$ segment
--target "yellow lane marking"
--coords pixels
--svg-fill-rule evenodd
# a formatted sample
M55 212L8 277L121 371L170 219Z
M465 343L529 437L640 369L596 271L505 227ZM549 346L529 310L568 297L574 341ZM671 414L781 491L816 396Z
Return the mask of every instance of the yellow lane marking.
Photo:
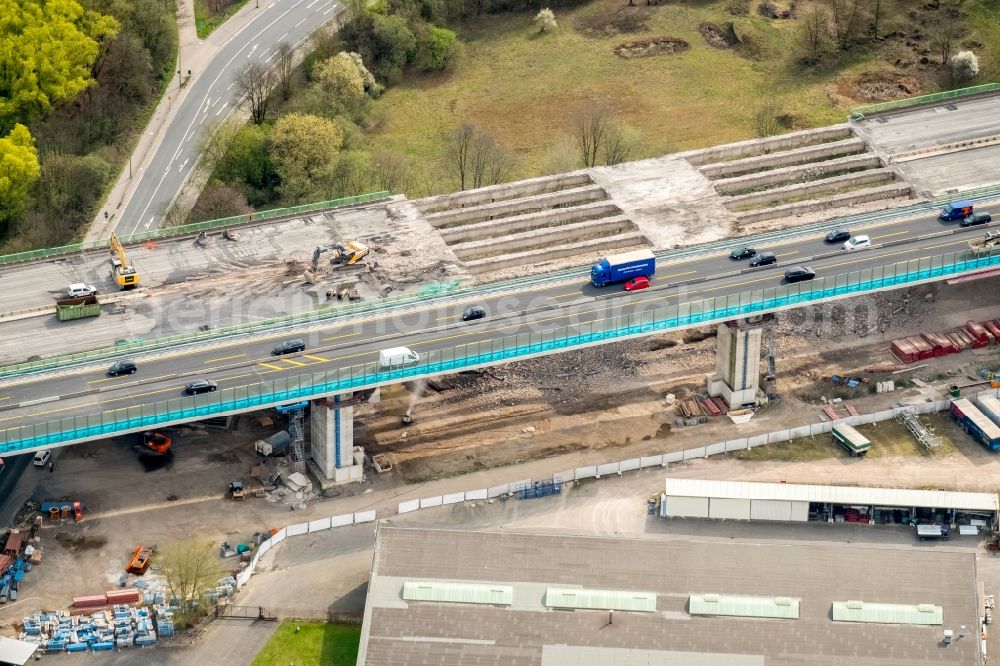
M919 248L919 250L927 250L954 245L967 245L968 241L968 240L953 241ZM914 249L902 250L891 253L879 254L878 258L894 256L911 253ZM823 265L823 268L829 268L856 263L857 259L855 260ZM915 261L930 259L930 255L922 257L914 258Z
M266 367L272 370L279 371L286 370L287 368L270 364L265 362L259 361L258 364L262 366Z
M222 361L235 359L245 357L247 353L238 354L210 359L203 361L204 364L208 364Z
M910 233L909 230L902 230L902 231L870 237L874 240L882 239L905 234Z
M322 340L328 341L340 339L360 335L360 332L353 332L355 333L350 333L333 336L330 337L326 337Z
M184 388L178 389L177 386L140 393L134 393L118 398L111 398L105 401L108 402L117 402L125 400L168 392L179 392Z
M78 409L83 407L96 406L96 402L88 403L73 406L54 409L27 415L18 415L2 418L0 418L0 422L17 419L21 419L39 416Z
M799 250L791 250L793 251L783 252L776 256L779 258L799 253Z
M290 364L294 366L301 367L308 365L308 364L296 360L284 358L280 361Z
M557 299L575 297L584 296L583 292L579 290L575 291L561 294L556 294L547 296L547 298L553 299Z
M120 379L120 377L107 377L98 380L94 380L88 381L88 384L94 384L106 382L111 381L113 381L117 379Z
M303 354L302 356L318 362L328 362L329 359L315 355L307 354Z
M690 271L685 272L672 274L655 276L655 277L660 279L673 278L696 273L697 271L694 270Z
M255 376L255 373L247 373L239 375L224 378L227 380L239 379L240 378Z
M9 396L4 396L6 397L0 397L0 401L7 400L11 399L10 398Z

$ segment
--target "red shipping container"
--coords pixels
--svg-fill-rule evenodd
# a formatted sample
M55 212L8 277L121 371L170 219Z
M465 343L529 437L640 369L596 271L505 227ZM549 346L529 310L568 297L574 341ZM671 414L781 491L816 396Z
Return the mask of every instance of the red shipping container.
M105 595L91 595L89 596L74 597L72 605L77 608L92 608L107 605Z
M17 556L21 548L22 542L22 535L20 531L15 529L10 532L6 540L6 544L3 551L4 553L13 557Z
M132 588L129 589L110 591L105 594L107 605L115 604L134 603L139 601L141 596L139 590Z

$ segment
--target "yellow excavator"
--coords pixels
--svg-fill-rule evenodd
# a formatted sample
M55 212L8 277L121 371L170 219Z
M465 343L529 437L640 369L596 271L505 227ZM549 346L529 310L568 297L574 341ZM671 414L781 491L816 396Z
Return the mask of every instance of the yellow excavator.
M349 265L354 265L369 254L370 248L357 241L351 241L344 245L336 244L325 246L319 246L315 248L311 264L313 273L317 270L320 256L327 252L333 252L331 263Z
M139 283L139 276L135 268L128 261L124 248L115 233L112 231L110 239L112 274L120 288L124 290L135 288Z

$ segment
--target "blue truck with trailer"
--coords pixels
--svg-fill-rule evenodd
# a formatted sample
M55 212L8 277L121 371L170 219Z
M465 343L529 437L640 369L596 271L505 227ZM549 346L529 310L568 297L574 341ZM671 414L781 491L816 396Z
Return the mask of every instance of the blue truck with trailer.
M603 257L593 264L591 271L591 282L596 287L603 287L614 282L622 282L637 277L651 277L655 272L655 256L651 250L638 250L629 252Z
M964 430L989 449L995 451L1000 450L1000 427L986 416L967 399L963 398L951 400L950 411Z

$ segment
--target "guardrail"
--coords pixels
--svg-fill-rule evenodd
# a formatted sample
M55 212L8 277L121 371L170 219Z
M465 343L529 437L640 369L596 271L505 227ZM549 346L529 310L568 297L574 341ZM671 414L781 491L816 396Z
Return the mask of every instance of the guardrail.
M849 114L849 120L862 120L866 114L876 113L903 108L953 99L978 94L1000 91L1000 83L986 84L914 97L872 104L852 109Z
M204 331L185 333L149 340L139 340L110 347L50 357L34 361L0 366L0 378L21 375L74 365L108 360L131 354L140 354L186 345L308 324L331 321L339 318L406 307L449 299L467 298L486 293L494 293L575 278L585 279L589 274L589 267L572 269L478 286L464 287L456 281L424 285L414 294L405 294L377 301L325 308L315 311ZM959 198L976 201L1000 196L1000 186L991 186L939 198L933 203L853 216L756 236L755 243L766 244L812 234L843 226L860 226L886 219L935 210L942 202ZM667 251L657 255L657 261L668 261L730 249L734 244L732 238L694 247Z
M595 345L612 341L796 307L843 297L926 282L1000 265L1000 251L981 257L969 258L961 251L835 275L807 282L687 302L630 315L611 315L597 321L429 351L419 363L403 368L382 368L375 362L221 390L206 397L189 397L14 427L0 432L0 452L5 454L62 443L83 441L226 414L237 413L387 384L413 378L432 376Z
M236 216L137 233L119 240L125 245L170 238L228 226L341 207L381 200L390 197L388 190L294 207L259 211L246 215ZM41 249L6 255L0 255L0 266L2 266L92 250L107 250L108 240L96 240L52 248Z

